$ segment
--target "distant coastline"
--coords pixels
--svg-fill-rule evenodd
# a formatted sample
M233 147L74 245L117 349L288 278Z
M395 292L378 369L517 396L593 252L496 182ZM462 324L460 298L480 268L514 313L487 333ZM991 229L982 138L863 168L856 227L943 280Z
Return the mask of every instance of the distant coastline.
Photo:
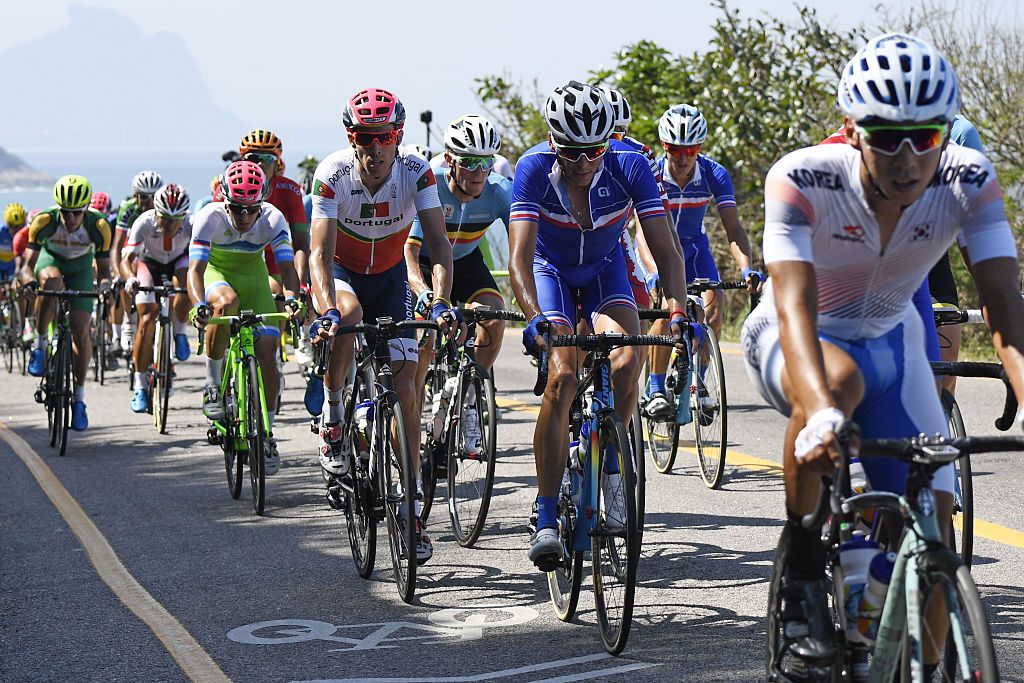
M18 157L0 147L0 191L12 192L17 191L32 191L50 186L55 181L50 176L32 167Z

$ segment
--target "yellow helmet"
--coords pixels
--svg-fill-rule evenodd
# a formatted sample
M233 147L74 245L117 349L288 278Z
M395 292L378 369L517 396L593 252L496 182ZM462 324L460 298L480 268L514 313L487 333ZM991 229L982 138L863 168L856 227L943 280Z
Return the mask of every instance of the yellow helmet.
M26 223L27 212L24 206L19 203L11 203L6 206L3 213L4 222L11 227L21 227Z
M274 154L279 157L282 155L282 142L274 133L268 130L256 129L246 134L241 140L239 148L239 152L244 155L250 152L265 152Z
M53 191L53 197L58 206L65 209L78 209L88 207L92 193L92 188L85 177L77 175L67 175L60 178L55 185Z

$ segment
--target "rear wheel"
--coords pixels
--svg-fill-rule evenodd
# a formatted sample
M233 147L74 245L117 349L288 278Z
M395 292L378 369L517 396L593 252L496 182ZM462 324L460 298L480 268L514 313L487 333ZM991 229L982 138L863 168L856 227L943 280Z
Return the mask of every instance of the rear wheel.
M68 432L71 420L71 407L73 396L72 373L72 357L73 353L70 332L66 330L60 333L58 382L60 387L59 394L60 400L58 409L60 413L59 451L60 457L66 454Z
M459 418L455 432L449 440L447 467L449 498L449 514L457 542L464 547L471 547L478 539L483 529L489 507L494 482L496 423L489 416L494 415L496 409L493 385L488 374L479 365L475 365L464 375L462 393L458 400ZM462 426L470 419L475 419L480 431L481 438L478 451L474 453L467 452Z
M246 395L245 399L246 421L246 439L248 443L248 461L254 509L257 515L262 515L265 507L265 458L269 446L268 437L263 418L263 398L260 390L259 369L255 357L250 356L245 359L245 369Z
M109 307L108 299L101 296L97 303L96 312L96 330L94 352L94 358L96 379L102 387L105 382L105 377L107 360L106 353L108 342L107 319L108 305Z
M653 464L659 473L669 473L673 466L679 442L680 427L674 414L670 418L663 420L659 419L645 418L646 438L646 443L651 455ZM666 388L666 398L671 406L676 405L675 391Z
M727 404L724 371L721 353L717 338L712 328L705 328L705 336L699 352L694 355L695 366L694 383L696 390L691 396L695 442L702 479L708 488L715 489L720 485L724 470L727 444Z
M345 490L344 511L352 559L360 576L365 579L371 576L375 562L378 518L374 516L373 510L375 506L375 488L372 484L367 464L354 452L349 481L352 491ZM356 405L371 398L369 391L372 386L364 381L357 380L345 390L344 405L349 405L350 387L356 386L357 394L351 405ZM346 434L354 435L357 428L353 410L349 421L344 428ZM329 481L327 485L343 485L339 482ZM357 440L352 436L353 443Z
M375 449L378 459L378 468L384 479L385 512L387 521L394 576L400 597L405 603L411 603L415 592L417 524L414 502L416 490L415 480L411 467L411 455L408 451L404 418L397 396L392 393L379 403L380 415L375 418Z
M446 378L444 370L434 365L426 376L421 414L421 425L422 433L420 455L420 468L423 491L421 503L420 519L426 524L431 512L440 473L439 468L446 465L446 450L443 444L435 440L433 426L434 422L433 405L435 394L441 391Z
M237 419L236 408L238 404L235 383L233 379L227 383L227 388L222 399L224 407L224 415L221 422L225 429L222 446L228 487L232 498L239 499L241 490L243 475L243 469L246 461L245 452L239 452L237 448Z
M954 508L954 521L950 521L954 528L951 531L951 536L954 540L954 548L958 550L965 565L970 568L973 554L973 486L970 456L966 455L955 461L956 473L956 484ZM947 418L951 438L961 438L967 436L961 412L954 395L944 388L941 395L941 402ZM956 531L956 516L959 516L959 540Z
M642 540L644 526L645 508L646 468L644 448L643 425L639 404L634 409L629 424L629 437L636 481L635 489L636 511L636 523Z

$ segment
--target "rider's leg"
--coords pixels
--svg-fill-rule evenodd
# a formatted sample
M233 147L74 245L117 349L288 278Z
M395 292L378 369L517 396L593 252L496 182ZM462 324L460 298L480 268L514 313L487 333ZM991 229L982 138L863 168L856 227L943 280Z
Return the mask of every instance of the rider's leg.
M259 336L255 342L255 353L263 380L264 400L269 420L270 429L273 430L276 411L279 382L279 373L277 365L277 359L280 346L279 332L275 326L264 325Z
M156 323L159 311L156 303L146 299L154 299L151 292L137 294L136 305L139 317L139 322L134 341L133 354L134 366L137 374L136 381L136 387L146 388L146 370L153 364L153 347ZM144 294L150 295L146 298Z
M548 350L548 381L542 400L533 438L539 498L556 497L559 492L568 452L568 418L570 406L578 386L577 350L572 347L553 347ZM572 334L572 329L562 324L553 324L550 331L550 337L560 334ZM545 525L543 514L537 524Z
M182 334L187 334L187 327L189 314L191 307L191 303L187 294L179 294L174 296L172 307L172 318L173 332L175 335ZM176 270L173 279L174 287L185 288L187 281L187 267Z
M205 343L207 354L207 386L220 387L223 369L224 356L229 340L230 331L225 326L217 325L208 325L205 330ZM223 283L214 286L206 291L208 303L213 312L213 316L226 316L238 314L239 302L237 294L229 285Z
M329 365L324 384L325 401L324 422L337 422L341 420L343 407L341 403L345 384L354 356L353 335L339 335L333 340ZM345 282L343 287L336 287L336 305L341 315L341 326L348 326L362 323L363 311L355 295Z
M722 313L724 309L724 292L721 290L711 290L703 293L704 310L706 323L715 333L717 338L721 339L722 317Z
M610 355L612 382L616 409L625 422L629 420L637 400L638 386L637 381L640 371L640 348L627 346L614 349ZM617 333L633 335L639 334L639 320L634 309L627 306L612 306L596 316L595 333Z
M485 370L490 371L501 349L505 328L505 320L491 320L480 323L476 341L476 357L478 362ZM480 294L472 299L472 304L480 306L486 306L494 310L505 310L504 299L493 291Z
M75 388L74 401L84 401L84 387L92 354L91 340L89 332L91 315L90 311L72 309L70 317L74 354L73 371Z
M35 311L37 326L36 348L44 348L50 323L54 320L55 302L51 297L37 296L35 303ZM42 269L36 274L41 288L50 291L58 291L65 288L64 279L60 270L55 266L49 266Z

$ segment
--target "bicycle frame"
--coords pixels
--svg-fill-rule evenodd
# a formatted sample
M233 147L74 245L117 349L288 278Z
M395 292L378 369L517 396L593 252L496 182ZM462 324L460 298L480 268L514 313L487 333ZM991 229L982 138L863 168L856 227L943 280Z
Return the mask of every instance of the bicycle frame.
M602 458L593 456L599 449L600 421L605 413L614 411L614 394L611 387L610 359L601 353L594 359L594 366L577 389L576 400L582 401L591 384L594 388L589 406L582 406L582 414L570 416L570 421L575 426L577 418L581 420L580 431L584 418L589 426L589 437L586 444L580 443L580 467L583 475L578 483L570 476L571 490L576 508L576 522L574 527L573 546L574 551L588 551L591 547L591 534L597 528L598 516L594 510L598 497L599 468L603 463ZM575 464L570 462L570 472Z

